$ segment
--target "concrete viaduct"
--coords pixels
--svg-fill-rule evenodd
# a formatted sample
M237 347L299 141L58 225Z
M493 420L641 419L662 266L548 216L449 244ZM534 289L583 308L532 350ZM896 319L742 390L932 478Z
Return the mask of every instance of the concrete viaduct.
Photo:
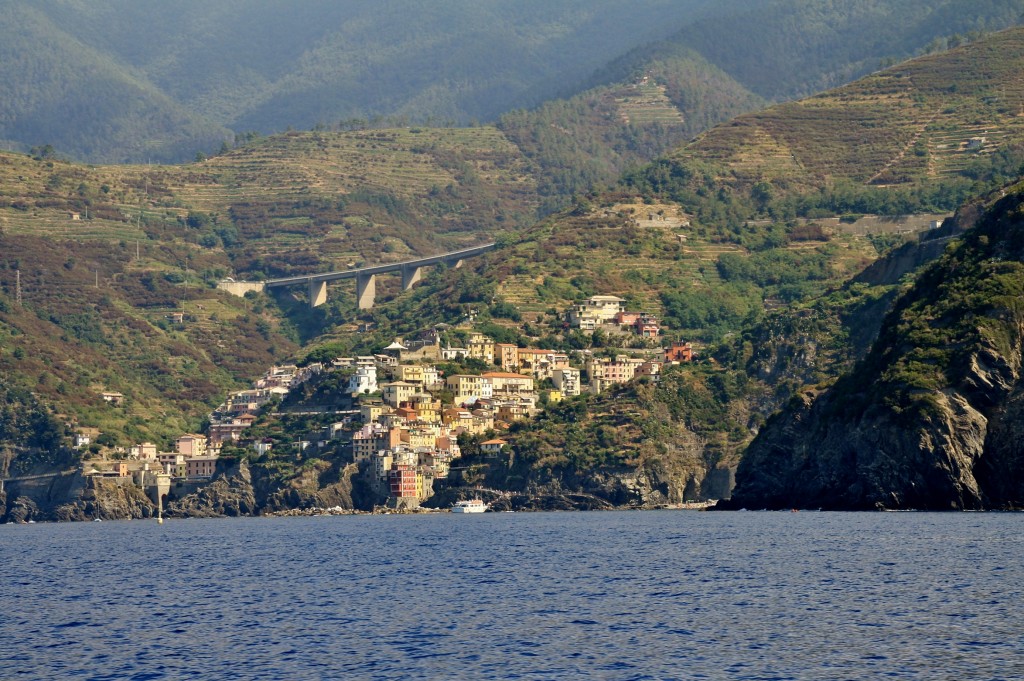
M240 297L249 291L262 291L267 288L300 285L308 285L310 307L318 307L327 301L327 282L343 279L355 279L358 309L370 309L374 305L376 289L376 275L393 272L401 272L403 290L407 290L421 279L423 267L446 263L451 264L456 268L460 267L464 259L480 255L496 248L495 242L415 260L380 265L350 270L266 280L261 282L232 281L228 280L217 283L219 288Z

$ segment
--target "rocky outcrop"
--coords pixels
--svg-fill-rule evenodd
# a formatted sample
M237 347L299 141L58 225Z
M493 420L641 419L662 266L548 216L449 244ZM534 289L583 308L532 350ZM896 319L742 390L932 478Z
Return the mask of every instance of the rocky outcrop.
M84 476L77 472L68 472L60 474L48 474L6 483L6 504L0 504L0 522L93 520L97 518L106 520L146 518L155 515L155 506L142 490L132 484L130 479L106 479L90 476Z
M750 447L739 467L732 499L721 506L733 508L815 508L848 510L893 509L955 510L1005 506L1008 500L988 495L977 477L977 464L986 454L987 418L959 394L936 393L934 407L911 423L900 413L885 408L869 409L851 419L837 419L833 411L835 398L827 394L815 402L809 394L793 401L784 414L769 423Z
M282 485L264 477L258 468L254 473L254 481L261 513L275 513L290 509L319 509L339 507L350 511L358 508L353 500L354 480L360 469L354 464L340 466L340 470L328 462L321 462L318 466L301 471L298 475ZM372 509L372 505L363 510Z
M5 522L16 523L25 523L31 521L41 520L45 519L38 506L31 498L23 496L14 498L5 515Z
M258 514L258 507L252 477L248 464L244 460L236 462L226 460L219 463L211 483L196 492L179 499L170 501L165 508L165 516L170 517L202 517L243 516Z
M806 392L791 401L786 409L767 423L745 453L736 476L737 486L730 501L719 506L730 508L925 509L929 510L1024 508L1024 383L1021 372L1024 343L1024 212L1024 195L1014 194L998 202L980 224L924 273L888 316L873 351L857 368L825 392Z
M48 519L59 521L116 520L150 518L156 516L156 507L141 489L127 481L110 480L94 477L89 477L79 497L68 503L56 505Z

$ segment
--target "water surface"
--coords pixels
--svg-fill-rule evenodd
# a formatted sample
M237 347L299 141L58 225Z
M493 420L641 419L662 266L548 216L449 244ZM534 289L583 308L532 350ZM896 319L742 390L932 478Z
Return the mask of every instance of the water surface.
M1011 514L613 512L194 520L0 526L0 679L929 679L1024 679L1023 516Z

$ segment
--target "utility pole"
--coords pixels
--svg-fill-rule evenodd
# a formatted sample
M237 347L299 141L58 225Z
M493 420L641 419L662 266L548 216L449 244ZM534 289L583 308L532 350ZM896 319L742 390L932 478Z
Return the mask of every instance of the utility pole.
M22 305L22 294L20 278L20 268L16 272L16 303L20 308Z

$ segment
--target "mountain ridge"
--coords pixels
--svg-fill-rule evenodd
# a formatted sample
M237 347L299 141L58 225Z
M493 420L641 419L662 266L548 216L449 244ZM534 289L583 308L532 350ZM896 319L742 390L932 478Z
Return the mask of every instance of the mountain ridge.
M417 123L492 121L511 110L536 107L555 97L569 98L589 88L623 81L609 74L636 71L659 40L694 50L731 77L770 100L806 94L858 76L883 59L906 57L954 31L965 33L1003 28L1019 20L1020 8L1016 0L943 0L938 6L925 0L845 0L824 6L804 0L778 0L768 3L644 0L626 7L614 2L512 3L500 0L439 6L417 0L388 0L367 7L334 3L254 3L244 0L212 5L186 0L147 5L116 0L88 4L45 0L7 3L0 43L10 46L3 75L11 93L34 87L20 75L42 69L52 78L48 87L5 100L0 121L0 140L22 151L49 143L68 156L94 162L183 161L252 130L264 133L331 125L344 120L386 117ZM58 103L78 117L70 129L48 114ZM851 20L851 6L870 4L872 21ZM807 65L813 59L829 62L826 77ZM31 106L36 95L50 104L43 110ZM749 35L762 35L758 48L751 50ZM103 68L85 68L99 59Z

